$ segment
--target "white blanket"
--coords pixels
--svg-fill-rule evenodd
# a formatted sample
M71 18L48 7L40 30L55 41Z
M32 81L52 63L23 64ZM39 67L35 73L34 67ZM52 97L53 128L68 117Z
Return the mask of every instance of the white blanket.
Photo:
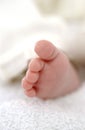
M35 98L29 98L25 96L19 83L15 84L8 84L8 86L6 85L1 84L0 87L0 130L63 130L85 130L85 83L83 82L81 86L78 90L67 96L63 97L59 99L51 100L46 100L46 101Z

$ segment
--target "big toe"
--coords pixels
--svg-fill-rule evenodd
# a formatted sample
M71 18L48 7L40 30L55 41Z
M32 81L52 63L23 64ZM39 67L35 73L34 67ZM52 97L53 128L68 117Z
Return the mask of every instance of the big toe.
M52 60L53 59L58 55L59 51L53 44L48 41L44 40L39 41L37 42L35 47L35 51L38 55L39 57L45 60Z

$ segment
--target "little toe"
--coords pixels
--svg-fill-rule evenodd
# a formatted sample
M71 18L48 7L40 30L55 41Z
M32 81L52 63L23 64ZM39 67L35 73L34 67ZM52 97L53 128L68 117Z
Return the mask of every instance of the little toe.
M34 59L30 62L29 67L29 69L33 72L38 72L42 70L44 66L44 61L40 60L42 59L37 58L35 59Z
M36 96L36 91L33 87L32 89L28 90L25 91L25 93L27 96L32 97Z
M39 77L39 73L36 73L28 70L26 74L26 80L30 83L36 83L38 81Z
M37 43L35 47L35 51L38 55L39 57L45 60L51 60L55 58L59 53L59 51L53 44L48 41L44 40L42 40L38 42Z

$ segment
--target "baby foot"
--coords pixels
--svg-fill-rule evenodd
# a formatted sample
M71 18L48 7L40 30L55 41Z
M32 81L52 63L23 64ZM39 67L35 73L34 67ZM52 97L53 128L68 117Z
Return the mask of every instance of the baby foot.
M25 90L26 95L30 96L31 97L36 96L42 98L53 98L61 96L67 93L72 91L76 88L78 87L79 81L76 72L69 62L68 58L64 55L64 53L57 49L54 45L47 41L43 40L37 43L35 47L35 51L38 55L39 57L32 60L29 65L29 69L27 71L26 75L23 79L22 81L22 85Z

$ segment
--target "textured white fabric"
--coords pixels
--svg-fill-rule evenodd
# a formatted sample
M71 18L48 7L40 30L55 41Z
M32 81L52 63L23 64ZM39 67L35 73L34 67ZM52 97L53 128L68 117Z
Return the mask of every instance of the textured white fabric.
M0 130L62 130L60 129L67 130L84 130L85 128L85 111L84 113L85 105L81 104L83 106L79 107L79 103L81 103L77 101L76 103L72 102L77 100L75 96L71 97L70 96L70 100L66 99L57 100L53 101L46 101L46 102L38 100L31 100L28 102L21 100L15 101L8 103L3 104L0 108ZM79 101L81 101L83 100L80 100L78 97Z
M0 130L63 130L85 130L85 83L83 83L80 89L74 92L74 93L62 98L53 100L49 100L45 101L35 98L29 98L24 95L22 90L20 84L11 84L5 85L1 84L0 87Z

